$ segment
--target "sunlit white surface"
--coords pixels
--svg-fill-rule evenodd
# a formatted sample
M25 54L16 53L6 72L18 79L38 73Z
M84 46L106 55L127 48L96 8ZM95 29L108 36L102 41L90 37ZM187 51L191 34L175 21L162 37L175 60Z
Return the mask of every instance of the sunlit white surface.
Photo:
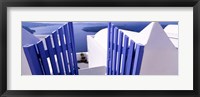
M141 70L140 74L143 75L177 75L178 73L178 49L176 49L176 48L170 40L166 33L164 31L160 24L156 22L152 22L139 33L134 32L125 30L120 30L132 40L138 44L140 44L144 45L144 52L143 57ZM107 55L104 54L98 51L101 51L97 49L105 50L103 51L106 52L107 52L107 37L108 29L104 29L100 31L95 35L94 40L90 40L93 41L98 41L93 43L93 47L89 46L89 49L89 55L93 55L94 56L89 56L89 58L93 59L89 65L90 66L97 66L101 65L106 66L106 63ZM99 56L105 56L101 58L94 58L98 55ZM95 48L95 44L100 44L98 45ZM101 64L97 64L100 60ZM90 51L94 51L92 52L90 52ZM129 42L130 44L130 39Z
M193 90L193 7L96 7L94 8L88 7L28 7L7 7L7 30L8 38L7 42L8 46L7 59L7 89L10 90L106 90L104 89L111 90ZM21 21L179 21L179 75L175 76L125 76L61 76L21 76L21 33ZM121 18L125 16L127 18ZM37 83L38 85L32 84ZM125 84L118 84L123 83ZM56 83L57 84L51 84ZM73 86L76 85L76 87Z
M178 33L179 35L178 31L179 33L178 29L178 25L169 25L165 27L164 30L169 38L170 38L171 41L176 48L178 48L178 39L179 41L178 37L179 39Z

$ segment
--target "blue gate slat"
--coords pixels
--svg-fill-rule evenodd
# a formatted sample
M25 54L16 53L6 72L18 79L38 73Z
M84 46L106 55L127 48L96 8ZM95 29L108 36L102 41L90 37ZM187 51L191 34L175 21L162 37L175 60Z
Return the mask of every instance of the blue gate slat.
M62 74L60 75L67 74L78 75L78 68L77 61L75 44L74 35L73 23L71 22L69 22L63 26L56 31L55 30L52 34L52 38L51 36L46 37L45 40L47 48L47 50L44 49L44 45L42 41L38 43L34 46L35 52L35 54L36 52L35 57L30 55L33 53L34 53L33 51L31 52L29 52L29 48L25 48L27 54L26 55L28 59L29 57L29 63L31 64L35 64L37 63L40 65L41 73L47 75L51 74L49 69L50 69L48 61L48 56L50 59L51 65L53 72L54 75ZM36 62L32 62L33 58L35 58ZM32 70L33 72L33 74L37 74L37 72ZM57 64L58 66L60 68L57 68ZM57 35L59 35L59 39L58 37ZM55 47L52 46L54 44ZM55 56L56 54L56 58L55 60ZM38 55L37 53L38 50ZM62 52L62 57L61 55ZM57 58L57 63L56 61ZM63 65L64 62L64 67ZM30 49L32 50L32 48ZM67 55L66 53L67 51ZM63 61L62 59L63 57ZM33 66L35 65L31 65ZM52 43L53 41L53 44ZM36 59L37 58L39 59Z
M140 73L141 66L143 57L144 50L144 46L140 44L137 44L136 47L135 55L133 68L132 75L139 75Z
M41 67L38 56L37 57L37 52L35 46L36 45L32 45L28 46L27 47L25 46L23 47L25 55L26 55L27 60L29 64L29 65L32 75L43 75L42 67Z
M51 38L49 35L46 39L45 37L46 44L48 49L47 49L49 53L51 63L53 72L54 75L58 75L59 74L57 68L54 55L54 51L52 47Z
M68 31L69 33L68 28L67 24L66 24L62 27L64 27L64 31L66 42L66 44L68 51L67 50L69 64L70 70L70 74L74 75L72 74L74 74L73 66L71 52L72 54L72 49L70 41L70 37Z
M108 26L108 32L107 36L108 34L107 39L107 74L109 74L110 68L110 63L109 65L110 61L110 55L109 57L110 53L110 36L111 30L110 32L111 28L111 23L109 23Z
M70 37L71 35L71 39L72 43L71 41L72 45L72 49L73 47L72 52L73 57L74 67L75 75L78 75L78 70L77 61L76 52L75 43L74 36L73 23L72 22L68 22L68 27L69 25L68 29L69 27Z
M113 48L114 34L114 27L115 26L111 25L111 31L110 44L110 70L109 75L112 75L113 70L112 72L113 64Z
M108 34L107 40L108 38L107 45L107 75L139 75L140 73L140 72L142 61L144 49L144 46L139 44L137 44L132 40L130 40L130 46L129 43L129 37L126 35L121 31L119 32L118 28L113 26L113 24L109 22L108 25Z
M116 26L114 29L115 36L114 34L114 44L113 57L113 67L112 72L113 70L112 75L116 75L116 63L117 59L116 61L117 54L117 50L118 38L118 28Z
M58 29L59 36L61 43L62 53L64 62L65 70L66 74L69 75L69 71L67 59L66 51L66 47L64 42L63 31L63 27L62 27Z
M45 53L47 57L50 57L49 52L48 50L45 50Z
M45 50L45 53L47 57L51 56L49 55L49 51ZM53 48L53 54L56 54L57 53L55 48ZM59 46L60 50L62 47L63 46Z
M116 65L117 63L117 73L116 71L117 75L120 75L120 72L121 62L122 48L122 42L123 38L123 34L120 30L119 39L118 51L118 55L117 59L118 57L117 61Z
M61 52L59 45L58 39L57 35L58 35L57 31L54 31L52 34L54 44L56 52L57 59L58 67L59 65L60 75L64 75L64 72L62 62L61 56L60 52Z
M37 45L40 57L41 57L42 64L44 71L45 75L50 75L50 72L47 60L47 56L48 57L45 52L43 43L41 40Z
M125 73L126 61L127 53L128 45L128 41L129 39L127 35L125 35L124 38L124 43L123 50L122 55L123 53L122 63L122 67L121 74L124 75Z
M132 64L134 57L135 52L134 51L135 44L133 40L131 40L128 52L126 65L125 69L126 67L125 71L125 75L130 75L132 70Z

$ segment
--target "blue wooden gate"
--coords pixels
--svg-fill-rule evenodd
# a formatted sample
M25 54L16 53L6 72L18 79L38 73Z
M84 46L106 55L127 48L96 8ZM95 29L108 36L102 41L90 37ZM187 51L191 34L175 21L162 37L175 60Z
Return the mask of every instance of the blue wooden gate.
M61 27L56 31L55 30L52 34L45 38L45 43L44 45L42 40L36 44L32 44L27 46L23 46L24 51L30 68L33 75L50 75L50 68L52 69L53 73L53 75L78 75L78 70L76 54L75 47L74 34L73 30L73 26L72 22L68 22L68 23ZM50 65L47 60L49 57L50 59ZM45 51L44 46L45 45L47 48ZM53 46L54 43L54 48ZM58 37L59 35L59 39ZM52 42L53 40L53 44Z
M75 46L74 35L73 26L72 22L68 22L68 23L58 29L58 30L53 32L52 34L45 38L45 43L44 45L42 40L36 44L31 44L23 47L30 68L33 75L50 75L50 67L52 70L53 75L78 75L78 69L76 55ZM108 29L108 39L107 60L107 74L110 75L139 75L141 66L144 49L144 46L136 43L132 40L126 35L116 27L110 23L109 22ZM50 65L47 60L49 57L50 61ZM47 49L43 48L46 47ZM130 39L130 44L129 42Z
M129 41L129 37L126 35L116 27L115 28L113 24L109 23L108 28L108 36L107 59L107 74L110 75L139 75L140 73L140 71L142 60L144 50L144 46L140 44L135 43L134 41L130 39L130 44Z

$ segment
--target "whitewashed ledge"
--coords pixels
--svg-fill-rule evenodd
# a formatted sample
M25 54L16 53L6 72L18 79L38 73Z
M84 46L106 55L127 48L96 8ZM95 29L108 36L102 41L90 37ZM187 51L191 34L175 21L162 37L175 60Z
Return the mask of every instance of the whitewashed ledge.
M137 43L139 43L145 46L144 51L143 59L140 74L143 75L177 75L178 73L178 50L170 40L169 36L166 33L159 23L155 22L152 22L139 33L135 33L131 31L125 30L120 30L122 31L131 39ZM101 30L95 35L94 36L90 35L87 36L88 49L89 67L91 67L106 66L107 54L107 35L108 29L106 28Z

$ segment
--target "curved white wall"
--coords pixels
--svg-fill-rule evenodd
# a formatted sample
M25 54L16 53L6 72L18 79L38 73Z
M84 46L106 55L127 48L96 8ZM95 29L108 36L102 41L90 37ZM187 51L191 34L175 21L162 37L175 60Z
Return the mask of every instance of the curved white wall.
M156 22L152 22L139 33L137 33L125 30L121 30L125 35L129 36L129 38L133 40L137 43L141 43L145 46L141 70L140 74L144 75L171 75L178 74L178 50L173 44L170 40L168 36L163 29L160 24ZM100 30L96 35L92 37L88 36L87 38L88 42L89 64L89 66L95 67L96 66L106 66L107 52L107 32L108 32L107 28Z

